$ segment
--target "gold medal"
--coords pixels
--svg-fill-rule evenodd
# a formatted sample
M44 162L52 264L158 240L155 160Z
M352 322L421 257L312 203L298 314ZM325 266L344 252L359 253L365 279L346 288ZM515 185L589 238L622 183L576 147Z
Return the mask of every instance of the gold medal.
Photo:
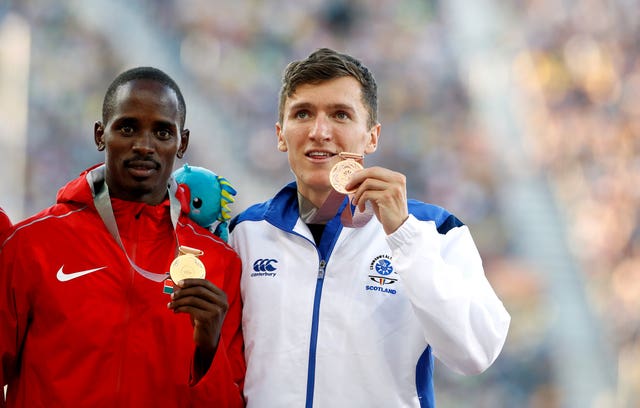
M206 275L206 270L204 265L197 257L203 254L203 251L185 246L180 246L179 250L181 254L173 260L170 266L170 276L173 282L177 283L182 280L192 278L203 279Z
M332 187L340 193L345 194L351 193L345 189L345 186L349 181L353 173L358 171L364 169L362 165L353 159L356 158L362 158L362 155L359 155L351 153L340 153L340 157L346 157L346 159L335 164L331 170L329 176Z

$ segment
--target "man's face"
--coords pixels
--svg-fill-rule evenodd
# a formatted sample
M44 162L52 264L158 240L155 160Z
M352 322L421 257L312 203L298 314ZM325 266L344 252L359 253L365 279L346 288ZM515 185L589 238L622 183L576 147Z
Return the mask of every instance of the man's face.
M168 180L173 170L175 156L182 157L187 148L189 133L187 129L180 134L180 121L177 96L172 89L158 82L150 80L134 80L119 87L115 96L115 106L112 115L105 124L96 123L94 131L96 145L104 144L105 148L106 180L112 197L133 201L145 202L149 204L158 204L164 200L167 190Z
M282 123L276 123L276 129L278 140L278 149L287 153L291 169L295 175L300 193L313 202L317 198L324 198L330 191L329 172L333 165L342 159L337 154L341 152L368 154L375 151L380 130L380 124L368 128L368 113L362 101L360 83L352 77L342 77L317 84L305 84L298 87L293 95L287 98L284 106Z

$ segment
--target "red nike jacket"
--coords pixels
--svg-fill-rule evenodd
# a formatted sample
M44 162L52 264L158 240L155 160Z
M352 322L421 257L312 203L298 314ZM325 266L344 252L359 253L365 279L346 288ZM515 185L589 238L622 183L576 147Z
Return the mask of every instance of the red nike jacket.
M177 314L167 308L170 296L163 292L163 284L146 279L133 269L119 245L110 234L96 211L85 173L59 190L55 205L19 223L0 245L0 384L8 384L6 407L234 407L243 405L242 388L245 369L241 328L240 261L235 252L222 241L181 214L176 230L180 244L203 250L202 260L206 267L207 279L226 292L230 306L225 319L216 355L207 374L196 383L191 377L194 351L193 328L188 314ZM168 201L157 206L111 199L121 238L129 256L140 268L159 273L166 272L175 256L176 242L171 221ZM0 392L0 406L5 404Z

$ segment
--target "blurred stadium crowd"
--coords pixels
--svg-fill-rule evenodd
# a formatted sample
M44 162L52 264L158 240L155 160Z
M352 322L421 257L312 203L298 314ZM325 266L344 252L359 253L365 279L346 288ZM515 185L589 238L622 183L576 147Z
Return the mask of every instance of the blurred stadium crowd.
M533 69L521 71L522 85L531 97L526 119L527 136L540 168L545 172L566 218L572 252L579 262L584 276L585 290L617 353L618 405L639 406L640 372L640 225L640 62L640 45L637 41L640 29L637 1L608 2L600 1L573 2L575 7L565 8L549 1L532 2L525 15L529 49L525 51Z
M0 22L9 15L22 17L31 28L26 216L50 203L60 185L102 157L93 147L92 132L107 85L117 73L134 65L155 65L156 61L135 60L140 55L167 54L174 65L160 66L197 91L205 117L188 116L195 99L187 91L187 125L201 123L210 134L192 134L194 148L187 158L190 163L208 167L234 181L234 174L225 173L225 163L235 163L257 185L267 185L272 192L292 178L285 157L276 150L274 131L280 75L287 62L305 56L321 45L352 53L372 69L379 85L379 108L382 131L381 148L367 161L406 173L410 196L446 207L470 226L485 262L487 275L513 316L512 327L505 349L495 365L483 375L463 379L439 367L436 372L436 395L440 407L562 407L562 392L554 381L542 293L550 283L511 252L512 235L500 214L495 192L502 180L494 165L501 152L492 145L486 130L478 126L453 49L445 16L436 0L325 1L321 0L234 1L169 0L141 2L91 1L99 18L90 19L82 1L25 0L0 7ZM551 187L566 224L572 256L577 260L587 298L616 356L616 389L602 395L596 406L640 406L640 175L640 15L637 1L575 1L529 0L521 2L496 2L515 19L526 46L513 56L511 73L526 98L524 125L527 148ZM123 22L138 24L153 35L144 52L112 38L116 32L132 29ZM252 193L250 186L235 184L240 193L234 211L265 197ZM127 19L108 10L114 3L131 15ZM207 143L214 134L228 144L223 148Z

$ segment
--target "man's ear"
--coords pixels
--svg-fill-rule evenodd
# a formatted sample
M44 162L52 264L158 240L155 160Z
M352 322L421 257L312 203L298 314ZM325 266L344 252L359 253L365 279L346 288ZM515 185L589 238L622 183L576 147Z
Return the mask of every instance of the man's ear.
M181 133L180 141L180 145L176 155L179 159L182 159L188 147L190 135L190 133L189 129L184 129Z
M99 121L94 122L94 141L97 147L98 151L102 151L105 149L104 134L104 128L103 124Z
M369 139L367 144L365 148L365 154L370 154L376 151L380 134L381 126L382 124L378 123L369 130L368 135Z
M282 135L282 127L278 121L275 126L276 127L277 143L277 147L279 151L283 152L287 152L288 149L284 138Z

